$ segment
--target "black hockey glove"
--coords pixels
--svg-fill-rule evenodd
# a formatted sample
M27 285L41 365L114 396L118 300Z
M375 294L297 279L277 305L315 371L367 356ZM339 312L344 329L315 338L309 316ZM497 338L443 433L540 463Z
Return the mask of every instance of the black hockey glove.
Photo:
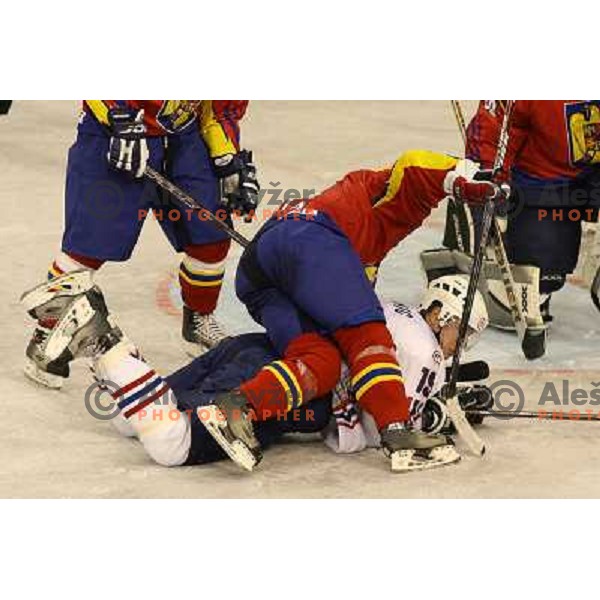
M144 110L135 111L125 108L116 108L109 111L108 117L111 134L109 149L107 156L109 163L115 169L129 174L136 178L141 178L145 172L149 156L146 134L146 127L143 121Z
M8 114L9 111L12 103L12 100L0 100L0 115L3 115Z
M481 411L488 411L493 410L494 404L494 399L491 391L486 385L481 385L459 386L457 389L457 395L460 406L462 410L467 412L467 420L472 425L480 425L484 419L484 415L478 414ZM445 408L446 402L437 395L428 399L424 407L422 415L422 430L429 433L443 433L450 436L456 432Z
M252 161L252 151L242 150L237 155L230 154L213 159L215 172L220 181L221 195L221 201L229 212L237 212L241 215L249 216L246 221L251 220L251 216L258 205L259 184L256 175L256 168Z

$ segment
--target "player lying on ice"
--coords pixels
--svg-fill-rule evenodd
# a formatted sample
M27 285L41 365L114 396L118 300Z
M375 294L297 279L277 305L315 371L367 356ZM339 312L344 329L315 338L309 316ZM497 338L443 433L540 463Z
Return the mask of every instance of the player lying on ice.
M100 288L94 286L89 272L82 271L65 275L26 294L23 303L36 316L51 314L58 317L57 324L47 341L46 351L49 358L91 357L94 375L112 394L117 409L111 421L122 435L138 437L152 460L166 466L201 464L225 459L227 455L205 424L220 400L264 368L271 368L279 358L266 335L258 333L246 334L224 340L215 348L163 379L141 356L134 344L125 337L109 315ZM468 281L464 275L443 277L431 283L418 308L390 302L383 307L396 349L396 357L404 365L405 389L411 400L411 425L427 431L447 430L448 424L443 402L435 397L445 381L444 360L454 352ZM380 438L373 419L358 406L349 388L347 376L343 375L335 390L287 413L267 409L256 415L248 435L256 439L261 451L280 440L286 433L322 433L325 443L336 452L349 453L380 445ZM480 295L476 299L471 319L471 332L479 334L488 323L485 305ZM415 470L427 465L417 455L394 465L394 470ZM479 402L476 389L466 388L460 398L472 408ZM439 464L458 460L459 456L448 440L448 448ZM246 421L238 419L233 426L250 427ZM252 466L255 454L249 454L250 463L243 466Z
M465 162L447 156L424 151L412 151L402 155L392 168L379 171L363 170L352 173L305 205L295 205L286 218L273 219L264 226L242 257L238 271L237 292L256 320L265 326L270 341L279 359L270 363L231 393L217 396L204 423L224 449L235 461L250 469L260 461L259 441L254 435L250 416L255 414L259 420L268 410L273 414L288 413L330 393L338 382L342 360L348 365L352 391L358 403L373 417L386 454L402 466L410 464L417 456L421 469L456 460L458 456L444 435L428 434L413 428L410 419L410 406L391 336L385 324L384 311L365 273L364 267L379 265L387 253L422 222L445 196L452 193L457 199L480 203L489 198L501 198L501 191L493 183L465 178ZM28 307L32 315L39 319L36 302L29 300ZM43 360L50 360L46 343Z

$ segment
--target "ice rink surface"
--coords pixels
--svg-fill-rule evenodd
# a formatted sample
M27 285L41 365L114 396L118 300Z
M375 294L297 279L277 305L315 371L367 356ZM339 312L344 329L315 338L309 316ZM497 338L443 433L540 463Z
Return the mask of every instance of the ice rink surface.
M460 464L424 473L392 475L384 458L376 450L350 456L334 456L319 440L293 441L269 450L256 473L242 474L229 461L207 466L168 469L153 465L137 442L119 437L110 424L93 419L84 408L83 394L90 380L86 364L77 363L67 384L59 393L40 389L24 379L21 370L23 353L32 325L17 303L22 291L42 281L49 263L59 249L62 230L64 174L67 150L74 139L78 102L16 102L9 116L0 118L0 198L5 216L0 225L5 281L1 291L0 380L3 392L0 407L0 497L189 497L193 498L304 497L467 497L600 497L600 423L509 421L488 420L479 431L489 446L483 461L465 454ZM389 165L403 149L420 148L460 153L459 137L448 102L253 102L243 128L243 144L255 151L262 188L321 190L352 168ZM600 379L600 315L592 306L588 292L570 284L553 301L554 322L547 356L531 364L522 357L515 337L495 331L486 332L472 357L486 359L493 368L491 382L507 378L516 382L525 390L525 408L536 410L542 389L549 382L562 394L563 379L589 392ZM165 304L165 288L179 262L155 222L148 221L131 262L105 266L97 277L114 316L157 370L165 374L187 361L180 344L180 320ZM423 286L417 254L441 243L443 211L439 210L388 258L380 275L380 294L409 303L416 301ZM233 296L232 280L240 249L233 249L218 315L232 333L256 328ZM244 224L238 229L250 237L256 227Z

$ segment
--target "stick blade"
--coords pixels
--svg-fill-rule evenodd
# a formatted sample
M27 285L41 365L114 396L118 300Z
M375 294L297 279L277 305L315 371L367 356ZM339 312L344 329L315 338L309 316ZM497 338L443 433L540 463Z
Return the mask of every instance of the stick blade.
M453 396L447 400L446 404L447 412L459 435L466 445L471 453L476 456L481 457L485 454L486 448L484 443L468 421L459 403L457 396Z

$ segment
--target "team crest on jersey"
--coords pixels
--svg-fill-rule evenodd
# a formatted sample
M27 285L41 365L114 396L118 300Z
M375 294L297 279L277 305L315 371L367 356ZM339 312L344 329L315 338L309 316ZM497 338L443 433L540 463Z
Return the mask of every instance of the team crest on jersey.
M194 109L194 105L191 101L173 100L165 100L160 110L156 116L156 120L159 125L169 133L179 132L186 128L195 118L196 114Z
M565 104L565 116L569 145L570 162L572 166L583 167L600 163L600 101L595 100Z
M432 357L433 361L436 366L437 366L441 365L443 360L443 356L440 350L437 349L433 352Z

